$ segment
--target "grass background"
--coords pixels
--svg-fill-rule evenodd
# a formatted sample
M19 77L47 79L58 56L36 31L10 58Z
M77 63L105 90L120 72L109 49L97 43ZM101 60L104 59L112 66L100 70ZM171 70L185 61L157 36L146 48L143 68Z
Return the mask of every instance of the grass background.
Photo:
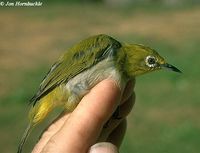
M91 35L102 33L111 35L121 41L131 42L144 44L150 46L155 49L162 55L167 58L169 62L175 65L183 71L182 75L177 74L164 71L157 72L138 77L135 90L137 98L134 109L128 118L128 124L127 133L123 144L121 148L121 152L128 153L188 153L198 153L200 149L200 113L199 80L200 74L199 65L200 54L199 54L200 26L200 5L191 3L187 3L174 5L168 5L160 3L143 3L120 7L116 5L111 5L99 3L52 3L44 2L42 7L0 7L0 115L0 151L4 153L10 153L15 152L20 138L27 122L28 105L27 104L29 99L37 89L40 82L50 66L66 50L75 43ZM26 150L30 150L41 131L41 127L39 127L32 134L26 147Z

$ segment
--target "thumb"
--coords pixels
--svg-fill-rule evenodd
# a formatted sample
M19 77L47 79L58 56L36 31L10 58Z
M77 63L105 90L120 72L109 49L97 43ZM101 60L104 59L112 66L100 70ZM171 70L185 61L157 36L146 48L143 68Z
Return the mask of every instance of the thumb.
M92 146L88 152L89 153L119 153L117 147L111 143L107 142L99 142L101 143L96 143L96 144Z
M93 88L91 90L87 95L83 97L81 101L76 108L70 115L64 123L62 127L52 136L44 147L42 152L57 152L61 153L67 152L74 153L87 152L89 147L94 144L97 140L102 130L103 126L112 114L118 105L121 93L120 90L113 80L106 79L98 84Z

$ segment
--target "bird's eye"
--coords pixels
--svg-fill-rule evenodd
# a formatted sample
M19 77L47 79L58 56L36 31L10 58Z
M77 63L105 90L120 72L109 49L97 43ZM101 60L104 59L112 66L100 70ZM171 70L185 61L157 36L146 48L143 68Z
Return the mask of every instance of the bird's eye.
M148 58L148 63L151 64L155 64L155 58Z
M150 67L155 67L156 65L156 58L153 56L147 56L145 60L147 66Z

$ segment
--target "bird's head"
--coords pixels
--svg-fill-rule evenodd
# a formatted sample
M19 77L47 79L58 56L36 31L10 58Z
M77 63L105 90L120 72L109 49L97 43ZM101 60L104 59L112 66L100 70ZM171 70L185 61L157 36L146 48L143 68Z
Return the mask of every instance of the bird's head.
M125 63L124 65L126 73L131 77L137 76L142 74L150 72L164 68L173 71L178 72L180 73L181 71L174 66L170 64L168 64L164 58L159 55L156 51L148 47L146 47L142 45L128 44L130 45L125 44L123 49L125 53L126 57L126 58L124 62Z

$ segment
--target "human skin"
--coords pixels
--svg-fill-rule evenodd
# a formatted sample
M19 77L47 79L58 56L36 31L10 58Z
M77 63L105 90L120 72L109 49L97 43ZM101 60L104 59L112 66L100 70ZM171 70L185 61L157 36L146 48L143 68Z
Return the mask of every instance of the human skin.
M63 114L56 119L43 134L42 136L34 148L32 153L56 153L54 152L63 153L96 153L105 152L105 150L110 153L117 153L120 146L122 142L126 129L126 117L129 113L134 105L135 99L135 95L133 89L135 82L128 82L124 90L125 91L121 91L113 80L107 79L101 82L94 87L87 95L83 97L81 101L74 111L70 113ZM116 119L115 111L118 106L119 108L118 118ZM99 142L111 142L109 143L97 143Z

